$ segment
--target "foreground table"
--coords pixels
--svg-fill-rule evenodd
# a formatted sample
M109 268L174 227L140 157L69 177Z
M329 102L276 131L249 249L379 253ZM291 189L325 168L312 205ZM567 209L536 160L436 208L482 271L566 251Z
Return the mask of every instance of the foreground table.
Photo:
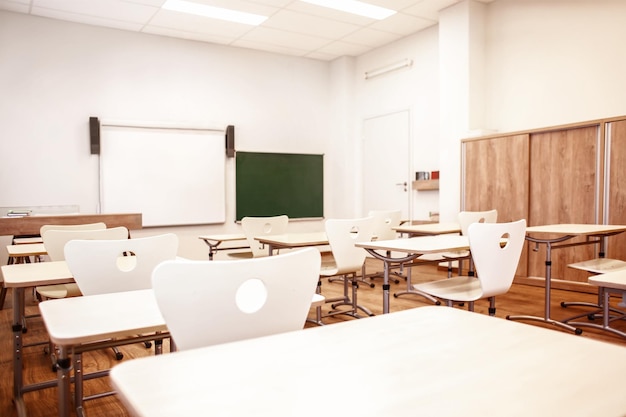
M83 379L108 375L108 370L95 371L90 375L83 375L81 356L82 352L114 346L147 341L160 341L169 336L165 322L157 305L153 290L150 289L43 301L39 306L50 340L58 347L57 369L59 408L59 416L66 417L70 415L71 401L70 392L71 372L73 368L75 381L74 406L78 415L83 416L83 396L82 383ZM156 343L157 353L160 353L160 343ZM109 393L95 395L91 398L98 398Z
M56 381L52 380L25 385L23 373L23 349L28 346L23 343L23 336L25 313L25 289L42 285L49 285L73 282L73 277L65 261L56 261L54 262L30 263L3 265L1 268L4 279L4 287L12 288L13 312L12 326L13 358L13 399L19 416L26 416L26 411L23 399L23 394L37 390L56 386Z
M574 332L576 334L581 334L583 330L564 322L556 320L551 318L551 266L552 262L551 254L553 249L583 245L596 244L600 244L599 256L604 258L604 238L613 235L626 231L626 225L571 224L551 224L553 225L532 226L526 228L526 240L539 244L546 244L544 313L543 317L539 316L525 315L511 315L506 318L510 320L520 320L535 321L550 324L560 328ZM581 242L565 243L561 243L579 236L583 236L587 239Z
M623 416L626 406L622 383L626 370L626 351L623 347L447 307L422 307L400 312L277 335L125 362L115 366L111 372L112 383L132 415L144 417L210 415L288 417L333 415L414 417L419 416L488 416L499 415L527 417L580 416ZM353 394L359 398L351 399L350 393L361 388L350 383L328 388L331 375L343 375L355 383L364 382L370 395ZM346 356L336 352L350 352Z

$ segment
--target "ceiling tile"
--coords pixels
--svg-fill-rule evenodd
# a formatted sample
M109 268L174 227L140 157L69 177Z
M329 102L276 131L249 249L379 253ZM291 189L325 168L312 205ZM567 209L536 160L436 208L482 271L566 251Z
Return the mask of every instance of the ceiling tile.
M397 40L436 24L441 10L459 2L461 0L365 0L369 3L399 11L394 15L381 21L309 4L298 0L187 0L203 4L270 16L259 26L250 26L160 9L166 0L0 0L0 10L29 14L91 25L226 45L230 45L288 55L303 56L321 60L330 60L342 56L355 56ZM494 0L477 0L488 4Z
M348 34L357 30L359 26L333 20L327 20L307 14L294 12L289 10L283 10L270 17L262 26L286 31L322 37L330 39L346 36Z

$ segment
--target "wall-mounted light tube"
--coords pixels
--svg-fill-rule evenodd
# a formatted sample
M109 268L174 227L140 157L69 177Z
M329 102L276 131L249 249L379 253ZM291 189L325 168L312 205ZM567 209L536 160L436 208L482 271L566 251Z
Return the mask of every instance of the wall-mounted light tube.
M384 74L404 68L413 66L413 61L410 59L406 59L399 62L383 67L369 71L365 72L365 79L370 79Z

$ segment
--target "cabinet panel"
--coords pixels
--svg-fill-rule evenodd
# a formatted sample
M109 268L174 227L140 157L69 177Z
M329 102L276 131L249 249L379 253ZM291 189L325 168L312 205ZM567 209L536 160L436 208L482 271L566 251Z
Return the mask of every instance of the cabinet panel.
M529 136L525 134L464 142L464 194L463 209L469 211L481 211L493 209L498 209L498 222L504 222L527 218L529 191L528 181L529 173Z
M469 140L463 143L463 164L464 186L462 206L465 211L482 211L494 209L498 209L498 222L505 222L528 218L529 185L528 181L529 173L529 134L524 134L476 140ZM527 264L521 260L516 275L521 276L527 276ZM526 248L522 254L522 260L527 258Z
M609 224L626 224L626 120L612 122L607 124L607 151L608 159L607 168L609 173L607 176L607 218ZM626 260L626 232L607 239L607 257L618 259Z
M529 225L536 225L562 223L595 223L600 221L599 207L600 159L601 146L599 125L581 127L534 133L530 134L530 156ZM597 247L584 245L575 247L552 250L552 277L556 279L566 279L570 281L586 282L588 273L567 268L566 264L596 257ZM545 273L545 245L540 245L538 251L529 251L529 276L543 277ZM578 241L572 238L568 243Z

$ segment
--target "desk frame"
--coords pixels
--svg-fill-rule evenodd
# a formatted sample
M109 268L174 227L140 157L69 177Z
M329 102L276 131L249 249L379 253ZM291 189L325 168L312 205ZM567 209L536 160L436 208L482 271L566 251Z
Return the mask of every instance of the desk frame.
M510 315L506 317L509 320L521 320L536 321L553 325L572 332L578 335L582 334L583 330L577 327L572 326L565 321L559 321L551 318L551 272L552 260L551 253L553 249L585 245L600 244L599 257L604 257L605 253L605 238L621 233L626 231L626 226L616 226L612 231L611 229L586 232L575 232L574 229L581 226L591 226L589 225L577 225L546 225L545 230L541 230L542 226L538 226L535 231L531 226L527 231L526 240L538 244L546 244L545 276L544 315L543 317L528 315ZM552 238L544 238L529 236L528 233L539 233L560 234L560 236ZM579 236L586 236L585 241L570 243L560 243ZM557 230L560 226L567 227L572 226L572 230L569 233L566 229L562 232ZM612 225L597 225L601 228L610 228ZM549 229L552 227L556 229Z

